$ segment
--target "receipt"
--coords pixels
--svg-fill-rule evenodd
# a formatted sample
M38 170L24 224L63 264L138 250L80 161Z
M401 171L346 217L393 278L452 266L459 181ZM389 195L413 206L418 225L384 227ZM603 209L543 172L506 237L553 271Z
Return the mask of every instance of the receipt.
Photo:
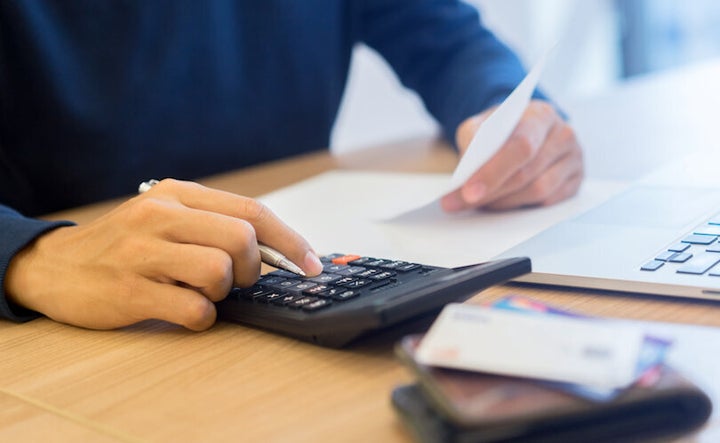
M482 124L475 134L462 158L456 167L448 183L444 184L431 194L412 199L406 199L390 212L380 215L379 220L389 220L437 202L442 196L458 189L485 163L500 149L510 136L530 103L533 92L537 86L547 61L555 45L543 54L521 82Z

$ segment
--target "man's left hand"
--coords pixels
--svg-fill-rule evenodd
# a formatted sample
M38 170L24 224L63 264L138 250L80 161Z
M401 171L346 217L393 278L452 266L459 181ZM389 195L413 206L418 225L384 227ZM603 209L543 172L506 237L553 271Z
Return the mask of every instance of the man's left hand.
M440 203L446 212L455 212L472 208L503 210L521 207L550 205L573 196L578 191L584 174L582 152L573 130L561 117L551 105L544 101L534 100L530 104L508 140L461 188L443 197ZM461 155L465 152L476 131L495 109L493 108L465 120L457 129L456 139Z

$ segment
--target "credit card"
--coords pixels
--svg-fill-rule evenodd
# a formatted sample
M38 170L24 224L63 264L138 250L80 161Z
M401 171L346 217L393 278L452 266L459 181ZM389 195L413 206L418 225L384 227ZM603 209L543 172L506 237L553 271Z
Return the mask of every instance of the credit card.
M629 386L636 379L636 369L644 339L644 331L631 325L613 322L605 322L555 315L534 315L468 304L450 304L445 307L421 342L416 355L419 362L426 365L576 384L599 388L616 389Z
M624 320L615 320L588 316L564 309L552 306L538 300L523 296L514 294L510 294L485 305L496 309L502 309L525 313L546 314L577 318L591 319L596 321L615 322L621 322ZM666 338L649 335L645 335L643 343L636 367L635 374L637 378L641 377L646 371L650 370L663 363L670 347L672 344L672 340Z

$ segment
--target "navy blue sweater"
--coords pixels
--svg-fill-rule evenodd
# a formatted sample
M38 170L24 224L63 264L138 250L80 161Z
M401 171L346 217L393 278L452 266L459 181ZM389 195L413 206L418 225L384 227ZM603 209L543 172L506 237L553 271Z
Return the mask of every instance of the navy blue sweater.
M57 225L29 218L47 213L133 192L139 182L150 177L194 178L326 147L344 89L353 45L363 41L387 59L406 87L415 89L450 138L461 121L503 99L521 79L524 73L516 57L482 26L475 9L456 0L172 0L3 0L0 4L0 282L13 255L39 235ZM24 314L8 306L0 283L0 317L23 319Z

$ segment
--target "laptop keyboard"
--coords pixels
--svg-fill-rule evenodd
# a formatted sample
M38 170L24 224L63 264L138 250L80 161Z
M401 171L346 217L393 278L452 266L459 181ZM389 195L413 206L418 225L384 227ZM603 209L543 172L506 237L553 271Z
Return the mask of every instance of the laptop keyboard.
M717 266L720 261L720 215L700 225L690 232L680 241L669 246L661 253L643 265L640 269L644 271L653 272L665 267L671 267L677 273L695 275L708 275L714 277L720 277L720 266Z

